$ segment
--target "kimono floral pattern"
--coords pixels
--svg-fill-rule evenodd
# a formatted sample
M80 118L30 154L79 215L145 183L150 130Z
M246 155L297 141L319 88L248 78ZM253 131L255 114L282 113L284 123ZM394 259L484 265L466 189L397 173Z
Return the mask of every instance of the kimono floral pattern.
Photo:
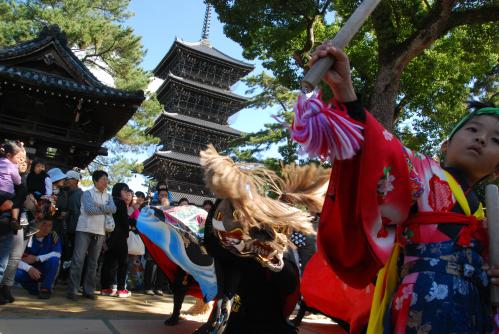
M429 197L429 203L434 211L450 211L453 205L453 198L452 193L446 181L441 180L438 176L434 175L430 181L430 186L432 190Z
M390 172L391 168L389 167L385 167L383 172L383 176L379 179L377 191L380 196L384 197L390 192L394 189L394 187L393 183L395 180L395 176L393 176Z
M424 192L424 186L423 181L415 169L413 164L411 160L407 155L407 152L406 154L406 159L408 167L409 173L409 177L411 192L411 196L414 201L421 197L421 196Z
M383 135L386 141L390 141L394 138L393 134L389 132L389 131L385 129L383 132Z
M439 300L443 300L448 297L449 293L449 289L447 285L443 284L438 284L434 281L431 286L430 290L426 296L425 295L425 299L428 303L436 299Z

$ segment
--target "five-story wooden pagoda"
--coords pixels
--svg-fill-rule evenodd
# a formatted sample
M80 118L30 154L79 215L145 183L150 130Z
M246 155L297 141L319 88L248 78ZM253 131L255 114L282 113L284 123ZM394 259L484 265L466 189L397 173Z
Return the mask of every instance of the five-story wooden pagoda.
M202 38L199 42L190 43L177 39L153 72L155 76L164 81L155 93L165 110L155 121L148 133L160 138L161 149L144 162L144 174L158 180L167 180L174 202L185 196L192 203L200 205L203 200L214 196L205 188L203 180L203 172L200 166L199 154L210 142L219 150L226 148L230 141L240 136L240 132L227 125L229 117L244 107L246 98L231 92L230 87L243 77L253 70L254 66L230 57L213 47L208 40L207 27L209 23L210 7L208 7L205 19Z

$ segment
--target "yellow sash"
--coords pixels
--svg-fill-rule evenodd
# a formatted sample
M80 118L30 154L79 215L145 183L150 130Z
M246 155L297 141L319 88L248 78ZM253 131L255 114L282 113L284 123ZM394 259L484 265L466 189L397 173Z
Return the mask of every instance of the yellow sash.
M471 212L468 201L461 187L452 175L446 171L444 171L447 181L451 189L452 193L456 199L463 211L465 215L470 216ZM485 217L485 213L482 204L480 203L478 208L473 215L479 220L483 220Z
M378 273L372 305L368 325L367 334L378 334L383 333L383 323L385 311L388 309L391 298L392 295L399 283L399 278L397 264L400 251L400 245L396 242L388 261L382 269Z

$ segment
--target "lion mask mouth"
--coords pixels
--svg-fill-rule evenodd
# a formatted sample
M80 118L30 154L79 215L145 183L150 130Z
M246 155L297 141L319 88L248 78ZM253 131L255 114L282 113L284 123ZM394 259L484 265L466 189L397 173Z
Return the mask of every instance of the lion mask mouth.
M237 256L248 257L252 257L258 261L261 265L268 268L273 271L281 271L284 265L283 254L286 247L286 236L271 229L267 230L254 227L247 232L243 230L241 223L237 221L237 217L229 201L224 200L220 204L216 211L212 221L213 228L216 235L223 246Z
M242 229L236 229L228 232L216 230L216 234L223 246L229 249L238 256L249 257L253 257L262 265L274 271L280 271L283 267L284 264L283 259L283 253L274 248L270 242L267 242L256 239L252 239L245 235Z

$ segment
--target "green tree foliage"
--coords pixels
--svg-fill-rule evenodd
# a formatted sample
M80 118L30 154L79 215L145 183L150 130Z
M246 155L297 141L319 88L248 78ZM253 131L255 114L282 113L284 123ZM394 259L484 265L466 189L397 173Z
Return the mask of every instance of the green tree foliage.
M270 123L264 125L264 129L255 133L247 134L232 142L231 153L235 154L237 160L254 162L259 161L258 154L269 149L273 145L277 145L280 153L285 163L289 163L294 161L298 158L297 153L297 144L290 140L287 128L278 123ZM249 88L245 94L255 94L249 101L247 106L259 109L276 108L276 115L280 120L290 124L293 116L293 104L297 97L297 93L290 90L282 85L274 78L263 72L261 74L244 79L244 81ZM269 160L267 164L271 165L274 163Z
M253 76L243 79L248 87L246 94L252 94L253 96L250 100L248 106L258 109L265 109L270 108L275 110L276 119L280 122L265 124L264 129L255 133L247 134L237 140L232 142L228 152L234 156L236 160L242 161L263 163L266 167L279 173L281 172L282 164L289 164L294 162L300 164L315 163L320 164L327 168L332 166L327 162L322 162L299 155L299 147L297 143L291 140L287 129L286 124L291 124L294 116L293 110L298 94L298 90L292 90L280 84L276 78L263 72L258 75ZM259 154L267 150L274 144L282 158L268 158L262 159Z
M66 35L68 40L68 44L87 66L97 68L111 75L117 88L128 90L145 90L151 78L151 74L141 69L139 65L145 54L140 37L135 35L132 29L125 24L126 20L133 15L128 9L130 0L27 0L23 1L7 0L0 0L0 47L16 44L36 37L39 32L44 26L57 24ZM155 116L161 111L161 107L155 96L150 96L138 110L134 116L107 145L112 154L109 158L100 157L100 163L111 168L116 163L116 175L122 171L124 176L136 167L137 162L125 158L122 154L126 152L136 152L146 146L158 142L155 138L144 135L144 130L151 125ZM120 154L119 159L113 156Z
M465 101L471 97L486 99L497 90L497 61L499 54L497 39L499 35L499 2L492 0L479 1L461 0L383 0L371 17L347 48L353 70L354 84L370 111L388 128L394 127L408 146L428 152L433 152L450 128L465 112ZM270 0L208 0L214 7L223 23L226 35L244 47L244 56L249 59L261 58L265 68L271 71L282 86L297 90L300 78L313 49L324 40L332 37L361 2L357 0L296 0L292 1Z

